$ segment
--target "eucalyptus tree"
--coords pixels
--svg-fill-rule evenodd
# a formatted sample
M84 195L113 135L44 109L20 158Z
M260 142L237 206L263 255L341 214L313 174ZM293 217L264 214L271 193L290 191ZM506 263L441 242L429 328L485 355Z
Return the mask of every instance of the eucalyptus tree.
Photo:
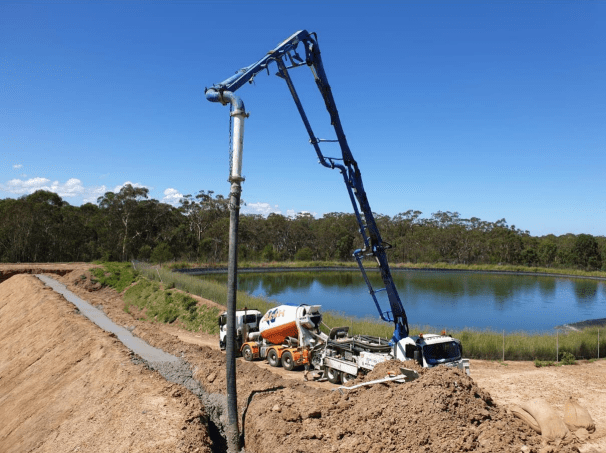
M136 223L141 219L136 215L142 213L140 209L140 201L148 198L149 189L142 187L133 187L130 183L121 188L118 193L110 192L106 192L103 196L98 198L97 202L100 208L105 214L105 221L108 244L117 252L119 258L123 261L128 259L129 246L131 241L142 233L142 230L138 229Z

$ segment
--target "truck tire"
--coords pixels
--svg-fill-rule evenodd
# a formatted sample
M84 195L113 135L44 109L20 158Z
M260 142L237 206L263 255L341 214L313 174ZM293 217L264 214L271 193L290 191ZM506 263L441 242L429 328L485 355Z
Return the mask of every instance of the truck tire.
M327 378L331 383L336 384L340 384L341 382L341 375L342 373L338 370L331 368L327 368L326 370L326 374Z
M355 379L357 377L353 375L346 373L342 373L342 377L341 377L343 385Z
M287 351L283 353L281 360L283 368L287 370L288 371L292 371L295 367L295 365L293 357L291 352Z
M242 349L242 355L245 361L252 361L253 359L253 353L251 348L249 345L245 345Z
M272 348L273 349L270 349L267 355L267 360L272 367L279 367L281 364L278 354L276 350Z

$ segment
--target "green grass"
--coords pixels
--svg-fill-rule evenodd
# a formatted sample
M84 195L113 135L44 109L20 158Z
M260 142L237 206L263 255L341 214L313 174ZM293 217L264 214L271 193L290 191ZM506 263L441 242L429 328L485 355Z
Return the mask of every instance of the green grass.
M131 306L136 306L143 314L143 319L150 321L170 324L178 321L181 326L190 331L201 331L212 334L218 334L218 327L217 320L220 313L219 309L198 304L196 300L186 294L170 289L163 289L159 283L142 278L137 284L130 287L124 294L125 311L131 312Z
M197 301L188 295L174 290L174 285L169 284L162 286L158 283L142 277L133 267L130 263L118 263L109 262L100 264L104 267L90 270L93 275L102 285L111 287L121 292L128 287L124 294L124 311L131 313L133 305L140 311L140 319L156 322L167 323L173 323L178 322L180 326L191 331L201 331L213 334L218 334L218 325L217 320L221 310L203 305L198 305Z
M98 262L97 264L101 264L103 268L94 268L90 269L91 274L95 277L93 278L104 286L109 286L121 292L136 280L138 274L137 272L130 263L120 262L108 262L102 263Z

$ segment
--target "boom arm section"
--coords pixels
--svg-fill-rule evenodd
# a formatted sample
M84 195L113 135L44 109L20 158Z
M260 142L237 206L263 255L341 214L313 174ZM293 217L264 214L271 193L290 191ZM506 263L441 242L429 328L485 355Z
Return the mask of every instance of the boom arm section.
M303 30L294 34L257 62L240 70L230 78L205 90L206 98L210 101L225 104L229 102L235 105L242 104L233 93L247 82L251 82L260 71L268 70L271 63L276 63L278 70L277 75L285 80L291 93L321 165L331 169L338 169L343 176L365 246L355 251L354 255L381 318L388 322L394 322L395 328L392 340L396 342L408 336L409 332L407 317L391 275L386 252L391 246L382 240L365 192L360 171L346 140L332 93L322 62L316 35ZM289 70L301 66L308 66L311 70L318 88L324 101L338 140L327 140L316 138L289 74ZM374 290L362 262L367 255L376 259L385 288ZM320 148L320 142L339 142L342 157L338 158L324 156ZM391 310L383 311L375 294L386 290ZM304 59L297 51L300 44L304 50Z

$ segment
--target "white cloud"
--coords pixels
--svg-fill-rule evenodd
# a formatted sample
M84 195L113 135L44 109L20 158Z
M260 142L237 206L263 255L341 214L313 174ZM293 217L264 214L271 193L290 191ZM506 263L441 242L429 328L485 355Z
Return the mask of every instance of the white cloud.
M12 194L19 195L31 194L38 190L44 190L56 193L63 198L69 198L82 197L85 202L92 202L96 201L97 197L106 193L106 186L97 186L87 187L83 186L81 180L74 178L70 178L64 184L57 181L52 181L48 178L36 177L25 180L19 179L13 179L3 184L0 183L0 190L8 192Z
M117 193L119 193L121 189L125 186L130 184L133 188L146 188L151 189L147 186L143 185L139 183L133 183L129 181L127 181L122 184L115 187L112 192Z
M167 188L164 192L164 196L161 201L165 203L169 204L173 206L178 206L179 202L183 197L183 195L177 190L173 188Z
M272 206L268 203L259 202L257 203L247 203L241 210L242 213L247 214L259 214L265 217L272 213L278 214L282 214L282 212L277 205Z
M244 214L259 214L265 217L272 213L277 214L283 215L282 211L278 205L272 205L268 203L259 202L257 203L249 203L240 211ZM315 217L317 217L317 213L311 213L307 211L300 211L298 212L292 209L287 209L285 215L290 218L295 218L299 214L310 214Z
M15 169L19 169L23 167L23 165L21 164L17 164L13 165L14 170Z

